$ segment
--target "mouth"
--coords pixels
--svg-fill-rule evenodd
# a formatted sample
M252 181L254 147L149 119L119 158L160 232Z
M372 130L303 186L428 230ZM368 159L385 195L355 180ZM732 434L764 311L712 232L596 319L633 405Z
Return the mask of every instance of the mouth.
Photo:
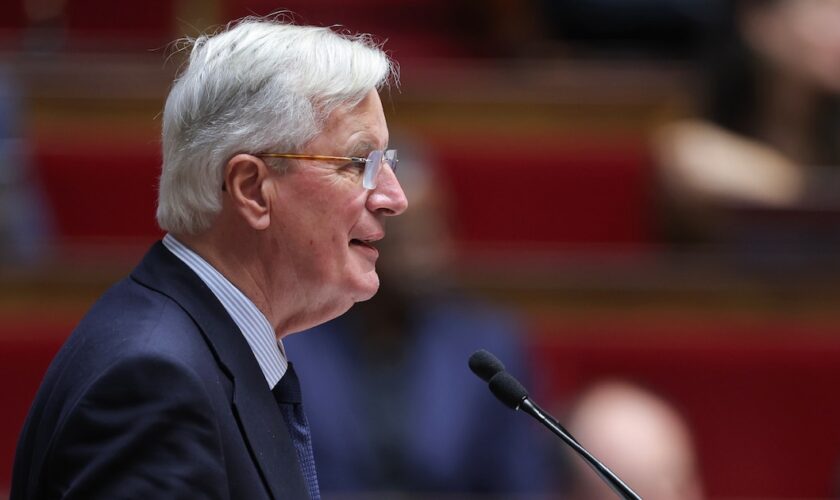
M364 239L354 239L356 238L350 240L349 245L353 247L370 250L376 252L378 255L378 249L374 245L377 240L372 239L368 240Z
M350 246L358 250L374 261L379 257L379 250L374 246L381 237L376 238L367 239L357 238L350 239Z

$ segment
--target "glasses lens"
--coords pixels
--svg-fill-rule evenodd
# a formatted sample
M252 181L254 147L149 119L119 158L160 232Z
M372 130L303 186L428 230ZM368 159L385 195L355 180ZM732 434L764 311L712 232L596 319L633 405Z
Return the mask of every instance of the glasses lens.
M383 150L377 150L370 153L366 161L365 169L363 179L363 188L370 190L376 188L376 182L383 159Z
M397 168L398 164L397 151L398 150L392 149L384 152L385 161L388 163L392 170L396 173Z

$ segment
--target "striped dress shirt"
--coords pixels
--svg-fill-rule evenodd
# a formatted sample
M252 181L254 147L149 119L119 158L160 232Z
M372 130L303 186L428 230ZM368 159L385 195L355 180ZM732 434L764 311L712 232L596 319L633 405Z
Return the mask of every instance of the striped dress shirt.
M165 247L194 271L218 299L239 328L250 347L260 367L270 389L275 387L287 370L288 362L282 342L276 339L274 331L264 314L234 285L209 263L170 234L166 234L162 241Z

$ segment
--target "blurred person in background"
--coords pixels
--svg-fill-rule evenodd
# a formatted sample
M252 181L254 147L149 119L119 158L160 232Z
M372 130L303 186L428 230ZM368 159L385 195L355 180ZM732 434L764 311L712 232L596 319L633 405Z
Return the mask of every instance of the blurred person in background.
M624 381L610 380L597 383L585 390L572 407L567 427L577 440L643 498L647 500L702 500L703 494L694 447L688 426L677 412L663 399L638 386ZM613 491L578 455L570 456L569 500L597 500L615 497Z
M157 221L168 234L151 248L133 274L112 287L89 311L51 363L24 425L15 458L11 494L13 500L52 498L97 499L125 498L320 499L308 428L296 374L285 353L282 338L344 314L355 302L369 299L378 289L376 241L384 236L385 218L403 213L408 203L395 175L396 151L388 149L389 135L378 91L394 75L392 61L365 35L340 35L330 29L286 24L280 21L245 19L212 36L202 36L190 43L189 61L171 89L163 113L163 165L159 189Z
M705 69L710 74L702 119L687 120L669 125L656 137L656 151L667 201L679 216L670 231L679 241L728 235L722 233L740 211L800 210L807 211L836 210L840 186L840 34L840 0L734 0L729 7L720 31L709 33L714 45ZM795 227L780 225L778 218L767 225L749 213L744 225L736 223L734 238L752 244L795 245L800 249L838 246L837 224Z
M436 177L430 159L418 145L407 152L401 140L401 182L413 206L390 226L379 264L381 287L379 294L342 317L289 340L286 347L301 366L303 390L320 396L310 404L314 444L321 484L324 491L363 494L364 499L377 492L388 497L396 492L410 492L433 498L442 493L496 494L508 499L518 493L545 492L550 486L546 465L547 442L535 440L533 423L503 408L467 368L467 359L476 349L485 348L499 356L513 373L526 374L525 332L515 316L503 309L458 293L453 264L447 217L447 189Z
M49 225L44 203L29 161L28 146L24 138L23 123L23 114L24 102L22 90L12 69L0 62L0 261L16 265L38 263L47 253L46 241L49 234Z

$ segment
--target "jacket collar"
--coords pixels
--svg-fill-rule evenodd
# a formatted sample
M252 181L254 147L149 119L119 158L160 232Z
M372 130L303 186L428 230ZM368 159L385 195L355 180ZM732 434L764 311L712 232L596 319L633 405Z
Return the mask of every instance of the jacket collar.
M275 499L308 497L307 489L297 459L297 455L285 423L253 353L236 325L218 300L197 275L158 241L149 251L131 275L134 280L171 298L188 314L199 327L225 374L232 380L233 388L232 405L247 445L260 469L264 480Z

